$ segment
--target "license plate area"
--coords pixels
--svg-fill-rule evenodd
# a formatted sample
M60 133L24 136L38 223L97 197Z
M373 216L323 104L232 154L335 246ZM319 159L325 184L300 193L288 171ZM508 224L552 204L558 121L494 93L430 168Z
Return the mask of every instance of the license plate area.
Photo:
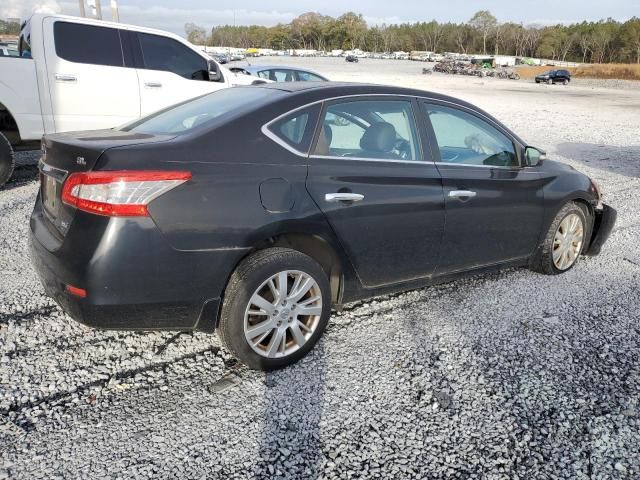
M42 174L41 184L42 182L42 201L45 212L51 217L56 218L59 212L59 204L61 201L59 193L60 192L61 184L54 177L44 174Z
M63 207L61 197L61 193L64 180L66 178L67 172L63 170L57 169L48 165L41 161L40 163L41 197L44 211L48 218L52 221L59 217Z

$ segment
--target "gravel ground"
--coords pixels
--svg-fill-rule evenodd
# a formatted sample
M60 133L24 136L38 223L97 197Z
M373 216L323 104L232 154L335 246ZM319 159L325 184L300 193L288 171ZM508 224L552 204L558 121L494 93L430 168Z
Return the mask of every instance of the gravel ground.
M247 370L222 349L216 337L203 334L98 332L76 324L45 296L29 263L27 247L28 219L37 192L35 155L21 154L16 177L0 194L0 478L451 478L564 478L631 479L640 478L640 214L636 206L640 182L640 89L614 89L610 84L557 87L505 80L420 76L421 63L366 61L351 66L334 59L287 59L328 74L332 79L367 80L415 86L463 97L490 111L534 144L595 178L620 216L616 228L600 257L582 259L579 265L564 276L548 277L517 269L356 304L333 316L324 338L308 357L288 370L265 374Z

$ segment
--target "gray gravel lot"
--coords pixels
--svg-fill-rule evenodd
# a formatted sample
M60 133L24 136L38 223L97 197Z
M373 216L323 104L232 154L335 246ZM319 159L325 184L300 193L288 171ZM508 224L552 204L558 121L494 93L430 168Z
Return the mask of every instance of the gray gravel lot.
M595 178L619 214L617 227L600 257L584 258L567 274L549 278L524 270L511 270L349 306L344 312L334 314L324 338L307 358L287 370L266 374L245 370L222 349L215 335L94 331L71 321L44 293L30 265L27 248L28 220L38 188L32 156L22 154L16 177L0 194L0 478L452 478L507 479L555 478L640 479L640 214L637 197L640 186L640 90L590 84L553 87L522 82L420 75L421 63L366 61L350 66L333 59L297 59L299 63L338 79L367 80L416 86L460 96L490 111L535 145Z

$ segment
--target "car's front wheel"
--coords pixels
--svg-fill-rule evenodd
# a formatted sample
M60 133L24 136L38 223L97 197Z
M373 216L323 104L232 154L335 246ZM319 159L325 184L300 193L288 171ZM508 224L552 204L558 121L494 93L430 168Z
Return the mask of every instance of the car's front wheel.
M551 275L563 273L571 269L576 263L585 246L591 226L591 222L587 208L583 205L575 202L570 202L563 206L554 219L541 245L534 256L531 263L531 269L538 272Z
M329 282L321 266L310 257L297 251L284 248L271 248L259 251L242 261L231 277L226 290L218 330L223 343L230 352L251 368L261 370L271 370L281 368L296 362L311 350L322 334L328 322L331 305Z

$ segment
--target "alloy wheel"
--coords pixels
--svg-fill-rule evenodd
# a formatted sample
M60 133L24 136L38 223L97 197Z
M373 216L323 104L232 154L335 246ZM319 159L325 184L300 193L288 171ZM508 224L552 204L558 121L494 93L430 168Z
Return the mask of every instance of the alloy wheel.
M555 234L553 244L553 263L558 270L566 270L574 264L580 254L582 248L584 237L584 229L583 222L579 215L571 213L562 220Z
M270 358L284 357L300 349L312 336L320 321L323 308L322 294L318 283L307 273L296 270L288 270L276 273L260 285L252 295L245 310L244 319L244 332L246 341L255 352L262 356Z

